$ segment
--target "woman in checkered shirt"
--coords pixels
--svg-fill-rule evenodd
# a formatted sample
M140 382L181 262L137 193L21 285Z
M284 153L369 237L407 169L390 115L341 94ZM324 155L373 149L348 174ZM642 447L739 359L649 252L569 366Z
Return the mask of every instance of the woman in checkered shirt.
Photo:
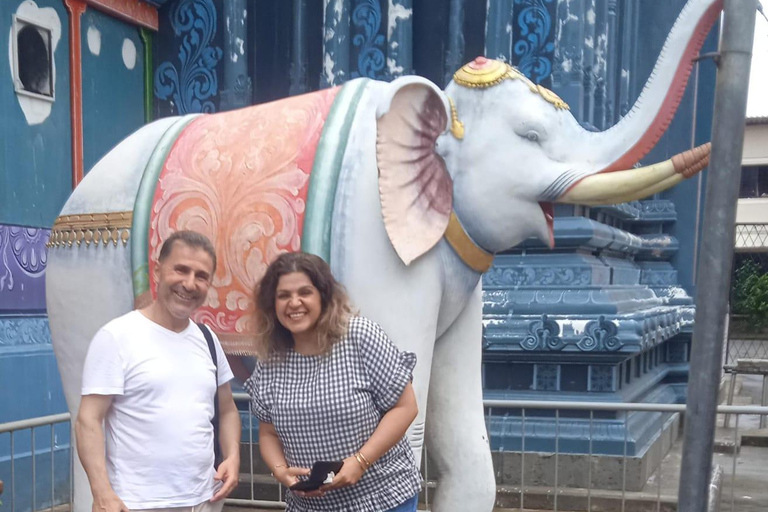
M317 491L290 491L286 498L289 511L306 512L322 511L415 512L421 479L405 433L418 412L412 385L412 371L416 363L415 354L398 350L378 325L363 317L353 315L346 293L332 275L329 266L317 256L300 253L281 254L269 267L255 291L259 360L252 375L245 385L252 399L251 408L260 421L259 440L261 455L281 483L289 487L308 474L315 461L343 460L343 468Z

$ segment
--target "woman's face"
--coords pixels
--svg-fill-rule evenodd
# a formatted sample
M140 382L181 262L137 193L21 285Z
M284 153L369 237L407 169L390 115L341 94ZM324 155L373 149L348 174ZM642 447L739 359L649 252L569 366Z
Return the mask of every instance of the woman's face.
M322 300L319 292L307 275L302 272L292 272L281 276L278 282L275 297L275 308L278 321L294 335L294 339L299 336L313 335L322 310Z

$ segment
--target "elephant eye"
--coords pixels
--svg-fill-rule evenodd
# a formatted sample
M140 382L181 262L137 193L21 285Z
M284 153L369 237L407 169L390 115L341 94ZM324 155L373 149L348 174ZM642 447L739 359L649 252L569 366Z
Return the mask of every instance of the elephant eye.
M535 131L529 131L525 134L525 138L532 142L538 142L539 140L539 134Z

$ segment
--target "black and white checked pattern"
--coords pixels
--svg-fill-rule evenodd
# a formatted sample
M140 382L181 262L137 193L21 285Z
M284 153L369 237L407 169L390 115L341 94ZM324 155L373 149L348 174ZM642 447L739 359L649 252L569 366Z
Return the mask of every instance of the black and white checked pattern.
M310 468L318 460L343 460L358 451L374 432L383 414L396 404L412 375L416 360L415 354L398 350L378 325L364 317L353 317L350 321L347 336L334 345L330 354L317 356L304 356L292 351L281 361L258 362L251 378L244 385L252 399L252 411L261 421L272 423L283 445L287 462L290 466ZM300 498L289 492L286 498L289 511L303 512L320 511L379 512L391 509L415 495L420 489L421 479L408 440L404 437L369 469L356 485L327 493L323 498Z

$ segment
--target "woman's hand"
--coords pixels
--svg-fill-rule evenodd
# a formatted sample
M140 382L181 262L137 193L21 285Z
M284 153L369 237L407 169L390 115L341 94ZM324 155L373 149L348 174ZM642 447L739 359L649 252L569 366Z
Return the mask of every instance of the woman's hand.
M319 490L325 492L332 490L354 485L361 479L364 473L363 467L354 456L344 459L342 468L335 476L331 483L322 486Z
M273 473L274 477L284 486L288 488L300 481L298 477L301 476L308 476L310 473L310 469L306 468L286 467L279 467ZM321 497L325 494L320 489L315 491L290 491L300 497Z
M290 467L281 466L273 471L274 476L283 486L290 487L299 481L298 476L308 476L310 473L310 469L306 468Z

